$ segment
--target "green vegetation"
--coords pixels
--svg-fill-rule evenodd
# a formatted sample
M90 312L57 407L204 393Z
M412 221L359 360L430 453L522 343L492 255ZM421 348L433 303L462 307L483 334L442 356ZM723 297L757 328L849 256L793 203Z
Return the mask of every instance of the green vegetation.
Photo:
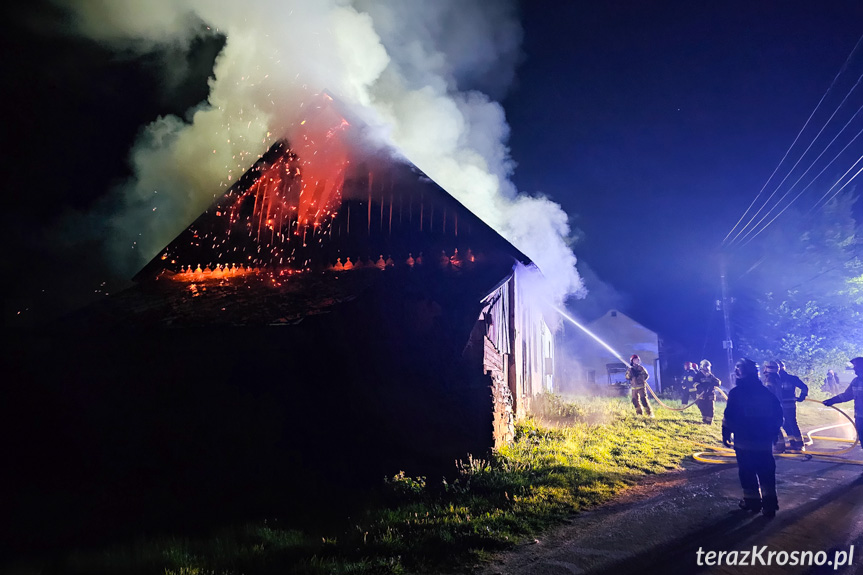
M775 358L783 359L788 366L788 371L800 376L813 389L819 389L828 369L835 369L846 386L854 375L843 370L849 359L858 355L863 337L863 261L861 247L863 243L863 223L854 219L854 204L860 200L853 192L843 192L812 214L789 210L780 225L772 226L760 246L760 257L741 273L737 293L739 307L732 314L737 319L741 354L761 362Z
M457 463L451 478L435 480L398 474L384 481L379 499L359 517L341 519L340 526L323 533L288 530L272 522L221 530L206 538L164 538L144 540L102 552L78 552L66 559L64 573L156 573L170 575L302 573L306 574L348 574L420 572L454 568L482 560L488 553L530 538L561 521L574 512L602 503L643 476L676 469L682 460L696 450L695 442L719 443L723 403L717 403L717 424L704 426L695 407L679 413L657 407L655 420L636 415L627 398L564 398L548 395L537 398L534 407L538 415L519 424L515 443L484 458L471 457Z

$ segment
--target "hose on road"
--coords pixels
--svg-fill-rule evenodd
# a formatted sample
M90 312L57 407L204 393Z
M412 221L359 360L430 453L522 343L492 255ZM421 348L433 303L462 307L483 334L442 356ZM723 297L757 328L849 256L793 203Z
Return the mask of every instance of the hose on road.
M863 461L846 459L839 457L849 452L861 441L856 431L854 420L842 410L834 406L824 406L834 409L849 421L844 423L816 428L806 433L808 440L804 445L808 447L814 444L814 440L844 443L851 444L838 450L828 452L808 450L804 452L775 454L780 457L802 459L807 460L816 457L820 460L859 465L863 465ZM708 448L693 454L695 460L703 463L728 464L730 459L736 457L733 448L696 443L696 446ZM827 436L813 435L819 432L847 426L849 425L854 429L855 435L854 440ZM696 404L697 400L704 394L701 394L692 402L679 408L672 407L664 403L649 384L645 383L652 396L662 407L671 411L681 412ZM727 402L728 395L720 388L715 388ZM806 401L823 405L823 402L807 398Z
M846 459L839 456L849 453L860 442L860 438L856 431L853 419L842 410L834 406L827 406L841 414L849 422L816 428L806 433L808 440L804 445L808 446L813 445L815 440L851 444L840 449L832 451L816 451L808 449L804 452L774 454L779 457L807 460L815 459L838 463L863 465L863 461ZM732 458L736 457L733 448L722 447L700 443L696 443L697 446L707 448L692 455L695 460L704 463L710 463L723 464L732 462ZM845 427L850 425L854 431L856 436L853 440L835 437L814 435L819 432L837 428ZM824 405L819 401L807 398L806 401Z

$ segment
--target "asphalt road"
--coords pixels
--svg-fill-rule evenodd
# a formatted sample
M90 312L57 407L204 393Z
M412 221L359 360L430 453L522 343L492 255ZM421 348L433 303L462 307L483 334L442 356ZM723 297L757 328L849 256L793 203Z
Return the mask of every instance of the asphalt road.
M756 574L863 573L863 466L810 460L781 458L777 460L777 487L781 509L772 520L736 508L741 495L736 464L715 464L687 463L682 471L653 476L616 499L593 510L574 515L566 525L533 542L501 554L477 571L482 575L674 574L679 573ZM848 457L863 460L860 449L855 449ZM719 552L725 552L722 565L717 565Z

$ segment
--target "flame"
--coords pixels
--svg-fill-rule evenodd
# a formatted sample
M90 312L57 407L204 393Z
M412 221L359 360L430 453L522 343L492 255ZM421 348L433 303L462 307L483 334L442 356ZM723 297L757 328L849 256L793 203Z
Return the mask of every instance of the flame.
M193 223L182 236L188 244L177 241L164 250L157 259L166 263L161 276L196 286L193 294L199 295L203 286L226 282L259 280L271 286L280 286L282 281L297 274L310 272L314 260L316 269L343 272L362 268L385 270L398 267L412 268L423 265L422 246L414 245L411 254L396 253L397 262L388 252L389 244L377 246L385 253L367 253L375 248L361 241L365 253L348 253L323 250L330 262L320 262L314 254L332 238L352 235L351 204L355 203L355 234L393 236L395 227L400 233L407 229L447 237L450 242L459 236L458 211L425 199L422 193L408 198L395 196L393 179L388 180L385 172L380 178L372 170L362 172L368 178L358 178L358 169L351 169L351 150L347 132L352 126L328 101L333 101L325 94L318 104L305 106L306 117L295 127L290 148L284 141L277 144L204 215ZM438 258L426 258L430 265L455 270L471 265L477 260L469 248L460 252L451 242ZM346 217L339 218L349 168L351 172L348 192L353 201L346 204ZM355 244L336 244L338 251ZM461 237L471 236L469 223ZM378 218L373 229L372 218Z

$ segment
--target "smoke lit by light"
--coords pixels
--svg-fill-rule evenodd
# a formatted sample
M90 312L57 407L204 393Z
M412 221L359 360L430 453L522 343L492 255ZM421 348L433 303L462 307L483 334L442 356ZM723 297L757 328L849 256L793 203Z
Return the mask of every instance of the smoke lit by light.
M154 255L240 177L276 140L287 139L294 146L303 145L302 129L315 94L329 90L368 126L368 134L397 148L430 177L537 263L549 282L554 302L583 289L568 242L568 218L559 206L546 198L518 195L509 179L513 168L506 145L509 130L501 106L482 91L493 77L503 79L498 91L512 78L521 34L513 4L443 0L434 3L353 1L216 3L203 0L160 1L143 4L130 1L55 0L73 9L79 32L119 49L147 52L161 45L189 44L198 34L224 34L227 42L216 61L207 101L181 118L171 116L155 119L142 133L131 157L136 177L119 191L121 210L110 215L115 259L135 269ZM301 190L303 200L292 213L284 202L287 163L254 191L263 217L250 230L262 237L269 233L271 246L279 234L293 235L307 245L327 233L338 198L338 178L328 178L328 187ZM314 154L290 169L301 170L303 182L317 180L308 170L327 169L330 176L343 159L336 153L322 162ZM437 212L428 221L458 234L458 223ZM375 221L390 221L385 211ZM206 262L181 262L186 268ZM233 218L237 215L228 209L222 217Z

